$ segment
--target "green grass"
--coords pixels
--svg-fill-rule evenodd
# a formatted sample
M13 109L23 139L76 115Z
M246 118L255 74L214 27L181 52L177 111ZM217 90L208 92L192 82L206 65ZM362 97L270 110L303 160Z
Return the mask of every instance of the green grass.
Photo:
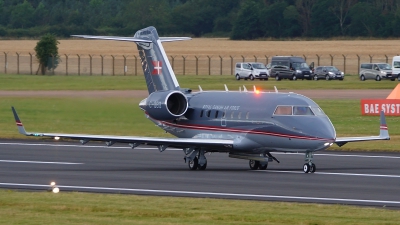
M197 90L199 84L205 90L224 90L224 84L226 84L230 90L238 90L239 86L246 85L248 89L252 89L253 84L262 90L274 90L275 85L279 90L322 89L393 89L398 83L398 81L383 80L379 82L369 80L362 82L354 75L347 75L344 81L328 81L322 80L318 81L302 80L293 81L287 80L277 81L273 79L267 81L253 80L255 81L246 80L235 81L234 76L226 75L214 75L210 76L204 75L199 76L193 75L181 75L177 77L181 87ZM142 75L134 76L64 76L20 75L3 75L0 75L0 90L147 90L144 77Z
M5 138L27 138L18 133L10 107L15 106L22 121L28 131L45 132L70 133L104 134L117 135L152 136L158 136L171 137L145 118L144 114L137 105L141 99L135 98L107 98L103 99L93 98L70 98L9 97L0 99L0 137ZM335 127L337 132L337 136L363 136L378 135L379 123L379 117L375 116L361 116L360 110L360 104L358 100L318 100L316 101L330 118ZM373 151L397 151L400 144L400 117L387 117L387 122L392 139L391 141L382 141L351 143L340 148L334 147L331 149Z
M307 204L238 200L225 200L202 198L158 197L113 194L63 193L56 194L44 192L21 192L0 190L0 220L2 224L117 224L220 224L288 224L311 225L317 224L326 225L360 224L364 225L373 224L398 224L400 217L400 211L337 205Z

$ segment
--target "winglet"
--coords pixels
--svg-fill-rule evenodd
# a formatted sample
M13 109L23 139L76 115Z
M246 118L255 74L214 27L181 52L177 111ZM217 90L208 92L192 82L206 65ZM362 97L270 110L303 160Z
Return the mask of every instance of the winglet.
M24 135L28 135L28 134L25 129L17 114L17 113L14 107L13 106L11 107L13 112L16 124L18 128L19 133L20 133Z
M386 123L386 119L383 111L381 111L380 116L380 134L379 136L383 138L386 138L388 141L390 138L387 125Z

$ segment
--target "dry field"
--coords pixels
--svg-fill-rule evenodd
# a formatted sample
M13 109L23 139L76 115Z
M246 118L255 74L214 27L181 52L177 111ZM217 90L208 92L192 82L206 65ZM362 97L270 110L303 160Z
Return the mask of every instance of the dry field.
M198 59L199 74L232 74L232 63L243 60L250 61L268 62L273 55L296 55L305 57L308 63L314 62L318 65L318 55L320 59L319 65L334 65L350 74L357 74L358 54L361 62L369 62L372 56L372 61L391 61L392 56L400 54L400 42L396 40L349 40L327 41L235 41L219 38L199 38L188 41L165 43L164 47L172 63L177 74L195 74L196 55ZM72 74L77 73L77 54L81 55L82 59L80 73L89 74L89 54L93 56L93 74L100 74L99 64L102 54L104 57L105 68L104 74L111 74L112 55L119 61L115 63L114 74L123 74L123 55L127 56L128 74L142 73L134 59L138 54L134 43L112 41L90 40L60 40L59 52L62 56L62 62L66 63L65 54L69 57L68 73ZM8 53L8 73L16 72L16 52L20 53L21 57L20 63L21 67L27 67L22 65L29 62L29 53L33 53L37 40L0 40L0 51ZM58 74L64 74L67 70L66 65L59 65ZM0 71L5 65L5 55L0 54ZM182 64L185 56L185 66ZM34 70L38 67L34 65Z

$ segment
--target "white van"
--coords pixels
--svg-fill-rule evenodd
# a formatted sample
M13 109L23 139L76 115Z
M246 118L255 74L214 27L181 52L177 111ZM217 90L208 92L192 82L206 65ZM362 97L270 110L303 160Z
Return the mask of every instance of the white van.
M394 78L398 77L397 78L397 80L400 81L400 56L394 56L392 62L392 73Z
M239 63L236 63L235 70L235 77L238 81L242 78L246 80L248 79L252 80L257 79L263 80L268 80L269 74L268 70L263 63L255 62L243 62Z

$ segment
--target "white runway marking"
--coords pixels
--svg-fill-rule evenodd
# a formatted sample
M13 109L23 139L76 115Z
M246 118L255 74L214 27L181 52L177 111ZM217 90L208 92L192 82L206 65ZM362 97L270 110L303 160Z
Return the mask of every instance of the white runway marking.
M61 144L52 144L20 143L0 143L0 145L11 145L32 146L39 146L60 147L69 147L90 148L104 148L125 149L130 149L130 147L129 146L125 147L107 146L95 145L77 145L73 144L69 145ZM372 155L365 155L343 154L337 154L319 153L315 153L314 156L322 156L343 157L349 157L370 158L377 158L396 159L400 159L400 156L392 156L376 155L378 156ZM303 155L306 153L290 153L276 152L272 152L272 154L285 155ZM158 148L150 147L138 147L134 149L137 150L158 150ZM182 149L180 149L168 148L167 151L182 151Z
M53 162L37 161L26 161L10 160L0 160L0 162L11 163L24 163L41 164L52 164L69 165L74 165L83 164L85 163L80 163L64 162Z
M400 205L400 201L371 200L367 199L354 199L332 198L315 197L297 196L290 196L268 195L247 194L229 193L207 192L181 191L165 190L141 189L121 188L99 187L73 186L56 185L60 188L61 192L63 188L77 190L86 190L109 191L117 191L148 193L171 194L182 194L194 196L204 196L235 197L247 197L263 199L277 199L298 200L302 200L330 202L345 202L358 203L391 204ZM5 183L0 183L0 186L13 187L22 187L49 188L49 185L31 184Z
M374 177L379 177L396 178L400 178L400 175L390 175L372 174L364 174L346 173L339 173L321 172L316 172L313 174L322 175L331 175L350 176L355 176ZM289 173L302 174L305 172L295 171L286 171L268 170L252 170L250 171L260 172L279 173Z

